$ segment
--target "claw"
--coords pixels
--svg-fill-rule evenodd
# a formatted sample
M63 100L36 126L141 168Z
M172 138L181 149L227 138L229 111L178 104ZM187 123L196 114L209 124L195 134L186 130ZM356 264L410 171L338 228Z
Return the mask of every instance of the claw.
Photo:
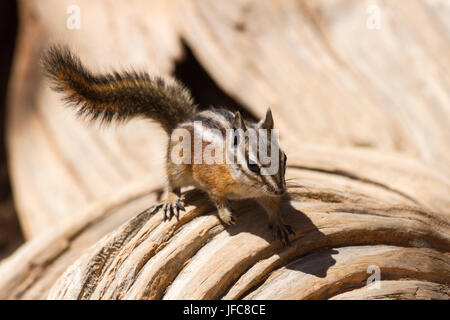
M289 234L295 235L295 232L290 225L284 225Z
M221 221L226 225L231 226L229 225L233 225L236 223L236 219L229 210L228 208L224 207L218 209L218 214Z
M183 198L175 198L177 199L167 200L158 204L156 204L149 208L150 214L154 214L161 210L163 211L163 220L165 221L169 220L174 216L176 217L179 222L179 220L181 211L185 211L184 203L183 202Z
M166 205L163 206L164 210L163 208L164 212L164 221L170 220L170 218L168 210L168 206Z
M149 210L151 210L150 214L152 215L156 213L162 208L162 204L155 204L157 205L153 205Z
M175 205L171 204L167 207L169 207L169 212L170 216L169 219L170 219L175 215L174 210L174 206Z
M181 199L178 199L177 203L176 201L176 206L179 210L184 211L185 211L185 208L183 202L182 203Z
M173 213L177 220L178 222L179 220L179 211L177 206L175 205L172 206Z
M295 234L295 233L289 225L285 225L281 223L274 223L276 224L271 224L269 227L271 228L273 237L275 239L279 239L282 243L284 245L291 245L291 240L290 242L289 235L291 234Z

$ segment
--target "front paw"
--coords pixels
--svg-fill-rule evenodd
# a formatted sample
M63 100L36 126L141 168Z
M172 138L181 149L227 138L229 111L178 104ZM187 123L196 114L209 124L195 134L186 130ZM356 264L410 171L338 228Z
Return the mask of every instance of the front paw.
M227 225L234 225L236 222L236 218L234 217L229 209L224 207L225 208L219 208L218 210L218 214L220 218L221 221Z
M153 214L161 210L163 211L164 215L164 221L170 220L173 216L176 216L177 220L179 220L179 215L181 211L185 211L184 202L184 198L180 197L175 194L171 192L168 195L167 199L161 203L155 205L150 209L151 211L152 209L151 214Z
M291 234L295 234L291 226L283 224L281 221L270 224L269 226L272 231L273 238L275 239L279 239L283 244L284 245L291 245L291 240L290 242L289 235Z

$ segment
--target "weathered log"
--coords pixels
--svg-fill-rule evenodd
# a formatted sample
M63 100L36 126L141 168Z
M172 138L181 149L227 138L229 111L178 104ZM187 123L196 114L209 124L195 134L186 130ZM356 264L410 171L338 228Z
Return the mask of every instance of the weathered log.
M0 298L105 299L287 299L406 298L447 299L450 282L450 161L449 58L450 27L441 11L450 6L444 1L393 1L380 3L382 22L379 31L366 28L367 8L361 1L257 1L253 2L176 0L111 2L79 1L83 19L81 30L65 29L67 3L50 0L43 2L20 1L21 30L10 91L10 110L8 134L9 162L16 205L29 242L0 264ZM179 221L163 222L160 214L151 216L145 209L154 204L164 184L165 137L157 125L137 120L120 127L103 129L85 124L62 106L60 96L50 90L39 69L38 58L50 42L69 43L93 70L147 65L149 70L170 76L183 53L182 40L221 89L235 99L247 113L260 116L270 104L288 159L287 179L293 179L283 206L283 217L297 231L289 248L272 239L264 212L250 200L233 204L239 223L229 229L221 225L206 197L197 191L186 191L190 205ZM365 286L370 265L380 268L381 289L372 290ZM407 5L409 16L402 15Z

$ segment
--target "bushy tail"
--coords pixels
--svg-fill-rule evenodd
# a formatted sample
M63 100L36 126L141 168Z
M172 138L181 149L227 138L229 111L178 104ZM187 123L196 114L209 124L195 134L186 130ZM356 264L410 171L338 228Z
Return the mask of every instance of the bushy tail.
M64 92L67 100L71 106L75 107L80 115L85 116L93 120L97 119L107 122L114 120L123 121L133 117L139 116L152 119L160 123L169 134L177 125L191 117L195 112L195 106L189 91L176 81L167 81L159 77L153 77L143 72L113 72L108 74L98 75L92 73L84 67L79 58L72 54L69 49L63 47L55 46L49 49L43 58L43 63L46 73L53 82L55 90Z

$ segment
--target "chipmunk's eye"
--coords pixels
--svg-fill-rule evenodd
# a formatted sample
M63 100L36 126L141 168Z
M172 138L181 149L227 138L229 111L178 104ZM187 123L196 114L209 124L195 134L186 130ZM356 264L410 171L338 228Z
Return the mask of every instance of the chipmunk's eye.
M257 164L249 163L248 162L248 166L249 170L255 173L259 173L258 174L260 173L260 168Z

